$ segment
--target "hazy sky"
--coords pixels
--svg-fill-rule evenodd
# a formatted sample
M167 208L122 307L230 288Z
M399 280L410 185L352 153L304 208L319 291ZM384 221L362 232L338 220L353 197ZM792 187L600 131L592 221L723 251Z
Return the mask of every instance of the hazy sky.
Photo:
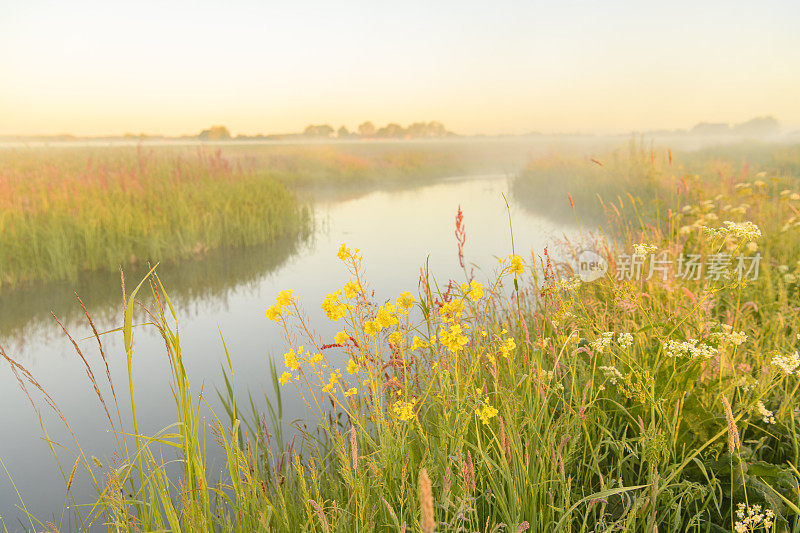
M369 1L195 2L143 1L53 2L0 0L0 134L72 133L91 134L138 132L171 134L194 133L213 124L226 124L233 133L298 131L311 122L354 127L366 119L376 123L438 120L458 133L587 132L619 132L657 128L687 128L699 121L740 122L757 115L774 114L788 129L800 126L800 2L735 2L567 2Z

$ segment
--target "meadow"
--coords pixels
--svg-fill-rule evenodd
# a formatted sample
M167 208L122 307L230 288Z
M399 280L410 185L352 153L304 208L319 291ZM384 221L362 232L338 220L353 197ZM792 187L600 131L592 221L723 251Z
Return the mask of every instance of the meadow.
M73 478L78 470L93 479L99 499L64 513L76 528L102 524L113 531L463 531L467 532L610 531L800 531L800 483L798 433L800 262L800 199L795 175L764 166L741 168L710 162L702 175L664 149L629 150L592 160L557 160L541 173L580 176L563 187L577 210L595 200L591 208L604 216L605 233L593 233L590 246L609 266L609 275L583 282L568 262L557 262L549 250L526 250L517 242L491 271L457 280L436 280L435 272L422 271L418 285L387 300L375 301L358 243L342 243L337 256L351 279L320 302L321 309L341 330L332 338L320 338L297 297L303 287L288 287L265 304L266 316L286 338L285 352L271 371L276 398L262 408L238 391L230 357L221 395L226 408L207 426L200 415L211 407L191 386L183 364L177 316L156 269L125 295L123 333L129 376L109 399L95 382L106 379L114 392L113 376L87 369L119 445L111 464L84 454L77 440L63 444L75 459L60 466L68 500ZM156 436L138 432L132 366L136 364L132 336L137 327L155 328L164 339L178 421ZM281 390L298 390L315 424L284 428ZM23 366L2 352L27 390L58 407ZM217 446L225 456L223 475L208 468L209 446ZM537 164L517 178L532 196ZM30 529L65 529L30 517ZM695 255L711 262L689 271L687 260ZM151 304L138 303L142 290L152 293Z

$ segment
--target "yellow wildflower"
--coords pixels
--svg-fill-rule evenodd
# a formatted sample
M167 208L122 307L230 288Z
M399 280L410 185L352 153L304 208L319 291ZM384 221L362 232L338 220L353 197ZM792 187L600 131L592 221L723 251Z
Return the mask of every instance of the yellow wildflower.
M401 344L403 340L403 336L401 332L399 331L394 331L388 336L387 341L389 343L393 345L399 345Z
M406 402L399 400L393 404L393 409L397 417L402 421L408 421L414 417L414 413L413 409L416 402L416 400L412 400L411 402Z
M349 334L345 331L340 331L335 335L334 340L336 344L345 344L349 339Z
M476 409L476 414L483 423L488 425L490 419L497 415L498 410L489 404L488 397L481 408Z
M524 271L524 266L522 258L520 256L516 255L509 254L509 259L511 263L510 270L513 274L518 275L522 274Z
M298 358L293 349L288 352L284 354L284 362L286 367L293 371L300 367L300 362Z
M411 350L415 350L420 348L424 348L428 346L428 343L419 337L415 335L412 340Z
M277 297L276 303L281 307L286 307L292 304L293 300L294 302L293 290L281 290Z
M357 363L352 359L350 359L347 366L347 370L348 374L358 374L360 371L360 365Z
M395 313L395 306L388 302L385 306L379 309L377 314L376 321L381 328L387 328L392 326L398 324L398 320L394 313Z
M322 361L323 357L321 353L316 353L310 357L309 362L312 366L321 361Z
M500 352L504 357L508 357L511 352L517 347L513 338L507 338L500 348Z
M327 295L323 301L321 307L326 313L328 319L335 321L339 320L347 315L348 306L345 304L340 302L339 298L341 295L342 290L336 290L336 291Z
M266 317L270 320L277 322L281 315L283 311L276 305L272 305L266 309Z
M283 373L279 379L280 384L285 384L291 381L292 377L291 373L289 372L283 372Z
M396 301L398 307L402 310L406 310L410 309L413 305L415 301L414 296L410 292L406 291L399 295Z
M463 315L464 305L462 300L451 300L443 305L440 310L440 314L445 323L454 322Z
M484 294L482 284L474 280L469 283L471 284L463 283L461 284L461 288L465 295L471 299L471 300L476 301L482 298Z
M462 326L458 324L451 325L449 330L441 328L439 332L439 338L444 346L446 346L450 352L455 353L468 343L468 337L462 334Z
M380 325L373 321L367 321L364 325L364 330L365 334L373 336L377 334L382 328Z
M353 396L353 395L357 394L357 389L354 387L351 388L344 392L344 396L347 397Z
M360 292L361 288L357 282L348 282L343 286L344 293L347 298L353 298Z
M347 247L345 243L342 243L338 251L337 255L340 260L345 261L349 258L351 257L351 252L349 248Z
M334 394L336 393L336 391L333 385L329 383L322 388L322 391L327 393Z

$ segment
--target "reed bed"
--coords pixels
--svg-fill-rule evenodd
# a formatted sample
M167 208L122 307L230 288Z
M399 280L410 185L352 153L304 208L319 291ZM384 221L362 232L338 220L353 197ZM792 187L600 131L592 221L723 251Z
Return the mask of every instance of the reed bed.
M0 284L10 285L29 280L75 279L79 271L103 269L117 270L121 266L203 255L209 249L269 243L302 233L309 220L308 210L298 203L295 194L273 178L225 158L220 153L200 150L191 155L172 155L144 150L112 150L90 153L65 151L9 151L3 153L3 163L0 167Z
M793 180L777 174L702 177L680 172L659 152L647 171L661 204L655 215L642 216L644 202L633 195L602 203L615 241L597 238L592 247L614 268L624 252L651 261L663 254L725 254L732 263L761 252L760 275L740 278L732 271L690 279L658 275L616 279L613 274L585 283L546 250L511 249L492 273L440 285L424 270L415 291L374 299L360 251L343 243L338 254L351 279L325 297L320 310L341 329L332 339L317 335L295 292L287 287L265 311L286 338L286 352L271 373L277 395L262 418L254 404L239 404L230 363L222 392L226 411L212 422L214 439L226 458L224 476L212 479L198 411L201 404L184 371L174 311L155 271L147 278L156 303L137 311L164 337L179 418L175 425L155 437L138 434L132 380L129 406L120 389L109 412L130 408L134 427L125 434L112 413L107 417L121 440L114 464L97 465L72 446L78 471L95 479L99 497L80 517L81 525L102 524L114 531L467 531L495 532L686 531L797 531L800 526L798 415L800 308L800 195ZM295 388L316 424L297 427L292 436L281 431L281 388ZM134 362L131 340L137 291L126 296L124 335L129 368ZM167 445L179 451L179 475L171 477L158 449ZM36 386L35 379L9 358L22 383ZM459 215L456 235L465 235Z

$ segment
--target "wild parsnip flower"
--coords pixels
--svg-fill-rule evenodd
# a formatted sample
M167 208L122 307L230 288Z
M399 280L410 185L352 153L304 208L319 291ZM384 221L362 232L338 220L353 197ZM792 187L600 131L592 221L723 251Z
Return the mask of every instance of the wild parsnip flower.
M336 321L347 316L347 313L349 306L339 300L342 293L341 288L331 293L327 294L320 307L325 311L326 315L329 320Z
M352 359L351 358L348 362L347 367L347 371L349 375L358 374L360 371L360 365L357 363Z
M759 413L764 421L769 424L777 423L773 412L767 409L763 402L758 401L756 406Z
M429 346L429 344L425 341L419 337L415 335L412 340L411 349L414 350L421 348L425 348Z
M463 334L463 328L461 324L452 324L449 329L441 328L438 337L441 342L451 353L455 353L465 346L469 340L467 336Z
M414 417L414 412L413 410L416 403L416 399L412 399L409 403L401 400L395 402L392 407L395 414L399 420L404 421L408 421Z
M409 309L415 304L415 298L410 292L406 291L399 294L397 298L396 302L398 309L405 311Z
M281 384L285 384L291 381L292 379L292 374L289 372L283 372L279 379L279 383Z
M500 351L501 355L507 358L510 354L516 347L515 342L513 338L508 338L502 343L500 347Z
M387 328L398 324L399 321L395 313L395 305L388 303L379 309L375 321L379 325L380 329Z
M477 301L481 299L484 295L483 288L482 284L474 280L473 280L468 284L463 282L461 285L462 292L469 298L473 301Z
M734 533L744 533L757 531L762 529L767 531L772 528L774 521L774 513L771 509L767 509L762 514L762 509L761 505L756 504L749 506L741 502L737 504L736 516L737 520L734 525Z
M442 305L440 312L443 322L447 323L451 323L455 322L463 316L464 309L464 305L463 301L454 299Z
M293 348L290 351L284 354L284 365L292 371L297 370L300 366L300 361L295 352Z
M775 355L771 361L771 365L776 366L784 373L788 375L797 374L795 375L800 375L800 370L797 369L800 367L800 355L796 350L794 353L786 355Z
M293 295L293 290L281 290L278 294L275 304L267 308L266 313L266 317L270 320L277 322L282 316L291 314L289 307L296 299Z
M360 285L356 282L351 282L346 283L343 287L343 290L346 297L351 299L357 296L361 291Z
M718 352L716 348L706 344L700 344L698 339L690 339L686 341L668 340L663 343L663 349L666 356L674 358L688 356L694 359L699 358L709 359L715 356Z
M508 258L510 261L510 272L516 275L520 275L524 273L524 263L522 258L517 255L509 254Z
M382 328L376 322L372 321L368 321L364 323L364 333L368 335L373 336L377 334Z
M481 421L485 424L489 425L489 420L497 415L498 410L489 403L489 399L487 398L483 403L482 407L476 409L476 414Z

